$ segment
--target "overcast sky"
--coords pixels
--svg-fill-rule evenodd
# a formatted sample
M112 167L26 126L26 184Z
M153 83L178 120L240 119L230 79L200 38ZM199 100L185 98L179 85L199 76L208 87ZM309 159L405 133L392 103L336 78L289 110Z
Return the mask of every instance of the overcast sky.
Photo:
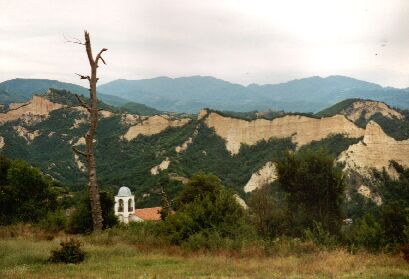
M345 75L378 83L385 86L409 87L409 0L301 0L297 1L249 0L181 0L157 1L153 0L105 1L71 0L67 1L45 0L0 0L0 81L17 77L28 78L46 78L86 85L77 79L75 72L86 74L88 70L85 51L81 45L66 43L64 38L82 38L84 28L90 31L94 52L105 46L109 49L105 56L108 65L98 69L102 84L118 78L137 79L164 76L175 77L197 75L210 75L229 81L246 85L250 83L276 83L309 76Z

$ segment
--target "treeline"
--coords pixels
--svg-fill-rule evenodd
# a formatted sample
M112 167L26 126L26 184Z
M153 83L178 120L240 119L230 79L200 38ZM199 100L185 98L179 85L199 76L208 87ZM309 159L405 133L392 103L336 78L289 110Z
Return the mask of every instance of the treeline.
M219 178L213 175L201 173L195 174L173 202L174 214L169 214L167 218L153 227L152 233L172 244L185 246L191 249L235 249L249 243L263 242L265 247L276 245L277 241L287 241L289 246L297 246L299 242L312 243L318 247L327 248L344 247L352 251L363 249L374 251L387 250L396 251L409 241L409 171L395 163L391 165L400 176L393 180L386 171L375 173L376 187L383 203L378 206L371 200L354 191L347 195L345 176L342 170L343 166L336 163L335 158L322 150L305 150L300 152L288 152L276 163L278 180L252 192L248 198L248 209L244 208L237 203L234 192L225 188Z
M50 177L44 174L38 169L21 160L13 160L0 156L0 226L8 225L18 223L27 223L36 224L41 228L52 232L65 231L69 233L88 233L92 231L92 225L91 212L88 195L84 191L75 193L70 193L67 188L57 182ZM118 223L117 219L113 211L114 203L113 196L110 192L101 191L101 205L103 210L104 224L104 228L112 227Z
M116 234L143 241L154 238L152 245L178 245L192 250L205 249L239 249L247 245L262 245L266 251L279 242L286 241L286 246L293 247L304 243L303 249L345 247L351 251L358 249L366 249L371 251L388 250L397 250L409 241L409 170L392 162L392 166L396 171L398 178L391 178L387 172L375 172L376 187L383 203L378 205L354 191L346 193L346 182L341 166L335 163L335 158L322 150L305 150L298 152L288 152L276 162L278 179L274 183L265 185L249 194L246 208L237 201L237 195L233 190L226 188L217 176L201 172L195 173L172 201L162 197L162 205L166 209L161 212L163 222L125 225L118 224L113 212L113 195L106 192L101 192L101 201L104 214L104 228L116 227ZM68 233L90 233L92 229L91 215L87 195L73 197L61 190L60 186L34 168L21 161L11 161L1 157L0 164L0 185L1 225L19 222L32 222L42 224L44 228L56 231L64 230ZM167 191L168 186L164 180L161 186Z

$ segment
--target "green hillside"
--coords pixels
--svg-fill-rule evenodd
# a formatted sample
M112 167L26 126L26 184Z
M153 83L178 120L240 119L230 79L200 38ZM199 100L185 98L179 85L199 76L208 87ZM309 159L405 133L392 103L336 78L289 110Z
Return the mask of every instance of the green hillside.
M323 117L329 117L339 113L344 109L345 109L350 106L355 102L357 101L361 101L362 100L357 98L353 98L351 99L347 99L337 103L332 106L321 111L315 114L318 116Z
M243 194L243 187L250 178L252 174L267 162L281 157L286 150L294 150L296 146L288 139L272 139L250 146L243 145L239 154L232 156L226 149L224 140L217 136L213 130L194 119L188 124L180 128L169 128L158 134L150 136L140 136L130 141L121 140L123 136L130 127L122 122L122 117L119 110L100 102L100 108L114 112L113 116L100 119L96 137L96 153L99 183L105 187L116 189L124 184L130 187L138 197L137 202L140 206L154 205L158 204L160 197L157 193L164 180L168 180L168 173L172 176L187 177L198 171L203 171L215 174L221 178L224 184L238 192ZM23 120L10 121L0 127L0 133L6 143L1 153L13 159L23 159L38 167L55 179L75 190L84 189L86 182L86 174L78 169L71 146L87 132L87 124L84 123L75 128L74 121L84 117L80 111L70 108L78 105L75 96L64 90L53 90L45 96L52 101L67 105L68 107L51 112L46 120L30 125L25 124ZM319 142L313 142L302 149L324 147L336 155L358 141L345 138L341 136L334 136ZM19 125L24 127L30 132L38 131L40 135L30 142L17 134L14 127ZM150 174L150 169L159 164L168 157L171 162L169 168L155 176ZM193 142L185 152L177 153L174 148L180 145L194 135L195 130L199 131L194 137ZM169 194L171 198L175 195L182 186L179 181L167 184ZM230 116L248 118L255 116L255 113L245 114L236 114L230 112ZM266 117L276 117L282 113L270 112ZM144 112L157 112L143 107ZM141 108L137 105L131 104L133 108Z
M122 109L122 110L132 114L145 115L152 115L159 114L162 112L158 110L151 107L149 107L145 105L133 102L129 102L119 107Z
M381 126L385 133L397 140L403 140L409 138L409 110L405 110L394 108L397 112L401 113L405 117L402 119L392 118L386 117L380 113L376 113L370 117L366 118L362 116L354 122L356 124L364 129L369 121L374 121ZM319 112L314 115L321 117L329 117L339 113L344 110L350 107L354 102L359 101L366 101L362 99L346 99L330 107Z
M23 79L17 78L11 80L5 81L0 83L0 104L8 104L14 102L24 102L29 100L33 95L38 94L43 94L49 90L47 89L53 88L59 90L65 90L85 96L89 96L89 90L86 88L75 84L62 82L56 80L40 79ZM111 95L98 93L98 97L103 101L111 105L120 106L130 101Z

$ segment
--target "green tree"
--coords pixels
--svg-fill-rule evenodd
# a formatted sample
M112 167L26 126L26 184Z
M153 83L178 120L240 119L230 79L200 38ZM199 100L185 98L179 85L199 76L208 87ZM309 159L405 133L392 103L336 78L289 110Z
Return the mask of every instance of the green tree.
M221 181L217 176L213 175L206 174L202 172L198 172L192 176L187 184L181 192L179 196L176 201L178 207L191 202L197 199L202 199L207 196L211 197L215 197L222 191L224 187L221 182Z
M341 204L343 199L345 186L342 170L334 164L336 159L323 150L319 150L314 152L309 151L294 153L287 153L283 159L278 161L276 165L277 167L278 180L283 190L287 193L288 209L292 214L291 218L294 226L294 234L302 235L304 230L308 228L312 229L314 221L322 224L323 229L335 234L339 232L341 221Z
M405 234L405 229L409 224L409 207L404 208L402 205L397 202L390 202L381 206L381 211L380 218L380 222L382 227L384 236L386 243L393 244L404 243L409 241Z
M79 203L76 207L70 219L68 227L68 232L73 233L90 233L93 229L93 224L91 210L91 206L90 201L88 195L84 195ZM100 197L103 220L103 229L111 227L117 224L118 220L114 213L114 200L113 195L104 191L99 192Z
M251 214L251 219L259 234L264 237L276 237L287 233L290 229L288 225L288 215L286 203L281 191L271 184L266 184L250 193L248 204Z
M19 221L28 222L36 222L47 215L48 211L57 209L57 193L53 188L53 183L51 179L43 175L40 170L31 166L26 162L18 160L14 161L10 161L2 157L0 160L0 180L2 184L0 186L0 224L7 224Z
M360 247L365 247L372 251L376 251L380 249L384 242L384 236L382 228L380 224L375 219L372 215L366 213L362 218L358 219L352 227L351 234L351 241L353 245Z
M216 176L202 173L194 174L185 189L181 193L179 199L179 206L175 214L168 217L162 226L162 231L164 235L168 237L173 244L196 243L193 248L206 248L201 246L216 239L218 244L220 244L227 239L233 240L238 239L252 233L252 229L247 223L244 210L237 202L232 192L225 189Z

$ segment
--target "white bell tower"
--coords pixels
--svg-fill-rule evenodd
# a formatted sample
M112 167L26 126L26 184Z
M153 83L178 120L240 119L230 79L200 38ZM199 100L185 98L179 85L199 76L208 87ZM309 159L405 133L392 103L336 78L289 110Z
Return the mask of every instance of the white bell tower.
M134 195L133 195L128 187L121 187L118 192L117 196L115 196L115 207L114 205L115 214L121 222L127 223L133 219L135 208L135 204Z

